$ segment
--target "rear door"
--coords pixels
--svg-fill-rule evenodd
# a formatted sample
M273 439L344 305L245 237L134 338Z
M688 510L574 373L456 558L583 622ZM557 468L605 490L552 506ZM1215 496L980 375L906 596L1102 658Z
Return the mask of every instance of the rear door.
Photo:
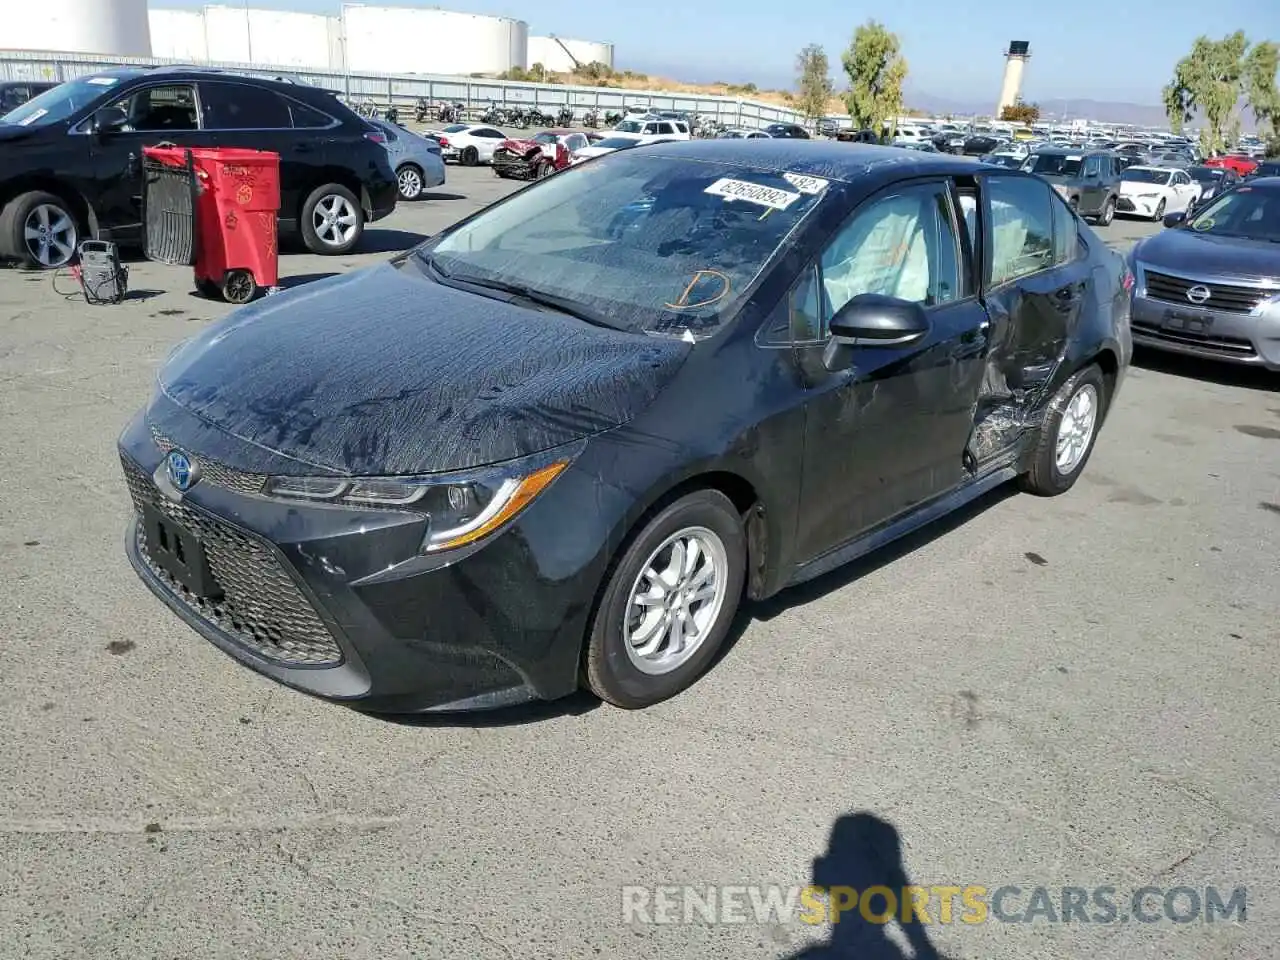
M975 414L975 428L969 451L977 468L999 458L1016 444L1027 425L1023 416L1038 409L1052 385L1069 340L1079 323L1091 275L1078 218L1044 181L1030 176L1001 172L979 175L985 245L984 300L990 319L986 369Z

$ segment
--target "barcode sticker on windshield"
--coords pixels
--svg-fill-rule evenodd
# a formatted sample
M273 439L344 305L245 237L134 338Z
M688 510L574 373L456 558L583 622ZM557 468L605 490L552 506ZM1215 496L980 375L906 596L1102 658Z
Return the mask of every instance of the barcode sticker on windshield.
M796 193L739 180L724 178L715 182L705 189L705 193L723 197L727 200L739 200L784 211L793 203L801 198L802 194Z
M38 109L30 115L19 122L19 125L25 126L33 123L45 116L49 112L45 109Z
M112 77L94 77L87 80L87 84L102 86L113 86L118 82L118 78Z
M783 172L784 179L803 194L816 195L828 187L830 181L820 178L787 172Z

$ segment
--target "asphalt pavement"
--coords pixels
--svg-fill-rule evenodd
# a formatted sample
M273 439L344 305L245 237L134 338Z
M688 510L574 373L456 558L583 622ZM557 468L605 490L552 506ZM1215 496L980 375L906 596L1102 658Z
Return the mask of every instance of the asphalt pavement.
M747 610L733 644L715 668L683 696L640 713L596 706L588 697L476 719L401 722L372 718L287 691L241 667L180 623L135 578L122 552L129 503L113 447L121 426L147 398L155 368L174 344L230 309L195 295L188 270L135 261L127 304L90 308L70 295L72 280L0 269L0 938L0 957L121 958L764 958L794 957L815 940L872 960L924 955L926 941L948 957L993 960L1069 957L1180 960L1276 957L1280 934L1280 724L1275 663L1280 617L1280 379L1140 354L1079 485L1055 500L998 491L956 518L855 566ZM826 886L1019 887L980 924L933 911L923 926L850 922L824 926L753 910L766 886L794 891L811 882ZM377 262L516 187L482 170L449 169L449 183L370 229L362 253L333 260L291 253L281 259L286 285ZM1130 917L1129 893L1145 886L1247 893L1247 920L1173 922L1152 897L1153 923ZM1063 917L1062 887L1113 887L1120 908L1113 924ZM715 924L652 885L721 886ZM1122 248L1156 227L1120 221L1098 232ZM1027 920L1041 886L1055 910ZM1170 902L1180 918L1194 912L1185 891Z

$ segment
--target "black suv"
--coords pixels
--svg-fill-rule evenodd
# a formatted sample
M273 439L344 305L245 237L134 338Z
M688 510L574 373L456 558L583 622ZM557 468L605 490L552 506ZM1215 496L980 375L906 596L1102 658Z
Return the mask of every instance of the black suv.
M342 255L356 247L366 224L392 213L397 200L397 182L380 135L329 91L300 84L185 67L110 70L61 84L0 117L0 257L15 257L36 268L56 268L72 260L79 239L87 235L135 246L141 242L142 147L166 142L191 147L234 147L274 151L281 156L280 233L299 233L308 250L319 254Z
M1080 216L1093 219L1098 225L1107 226L1113 221L1118 202L1122 167L1115 155L1108 151L1069 147L1065 148L1044 148L1033 151L1023 163L1022 170L1036 174L1047 180L1054 189Z

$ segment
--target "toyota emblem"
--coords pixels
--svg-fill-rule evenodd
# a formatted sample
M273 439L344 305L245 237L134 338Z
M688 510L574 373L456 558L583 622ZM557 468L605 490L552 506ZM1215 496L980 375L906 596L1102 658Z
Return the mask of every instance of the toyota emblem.
M1200 305L1208 301L1211 297L1211 293L1210 289L1202 285L1196 285L1187 290L1186 295L1187 300L1194 304Z

